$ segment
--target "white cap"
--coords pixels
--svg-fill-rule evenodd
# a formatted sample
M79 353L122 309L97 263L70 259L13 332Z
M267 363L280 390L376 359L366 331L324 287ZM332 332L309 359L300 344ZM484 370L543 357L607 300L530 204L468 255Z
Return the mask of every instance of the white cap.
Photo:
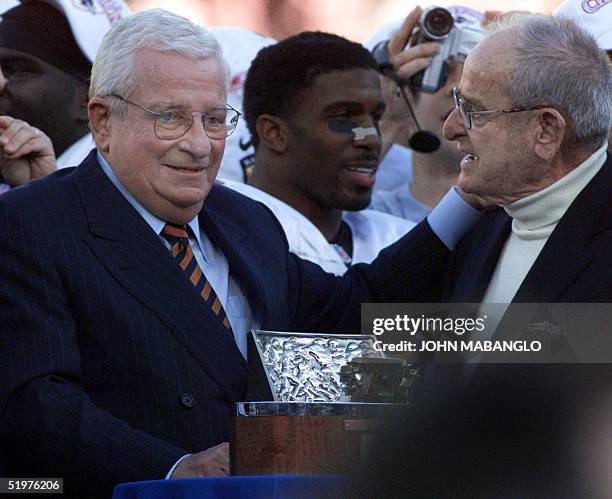
M243 88L247 73L252 61L260 50L265 47L274 44L276 40L246 29L234 27L212 27L207 29L217 40L221 46L224 57L230 67L230 77L228 97L228 103L242 112ZM222 179L234 180L240 182L244 182L244 170L242 164L246 164L253 158L254 150L252 145L244 149L240 147L240 143L247 144L251 137L244 116L240 116L238 127L227 140L225 150L218 177Z
M596 40L599 47L604 50L612 50L612 0L565 0L554 13L555 16L563 16L571 19L577 24L591 33Z
M484 30L481 26L484 16L481 12L461 5L454 5L445 8L453 15L454 22L459 26L468 25L475 30L480 30L484 35ZM371 51L379 42L390 39L400 27L404 20L403 18L384 25L375 32L373 36L364 43L364 46Z
M102 39L111 26L122 18L132 13L123 0L35 0L45 2L59 9L66 17L79 47L88 60L93 63L97 50L101 43ZM25 3L33 0L20 0Z

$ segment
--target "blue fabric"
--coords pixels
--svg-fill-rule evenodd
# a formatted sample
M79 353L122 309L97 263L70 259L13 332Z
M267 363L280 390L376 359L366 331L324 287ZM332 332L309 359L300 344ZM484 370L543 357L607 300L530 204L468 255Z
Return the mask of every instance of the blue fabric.
M376 175L376 181L374 187L374 191L386 191L395 189L399 185L408 185L412 178L412 150L394 142L380 163Z
M481 217L481 212L472 207L461 198L456 187L452 187L427 217L427 220L432 229L450 250L453 250L466 233Z
M187 499L191 498L224 499L313 499L345 497L348 484L348 478L337 476L273 475L271 476L258 476L219 478L206 478L150 481L121 484L116 487L113 494L113 499Z
M413 195L410 190L410 184L407 183L388 191L374 191L369 208L375 210L390 214L413 222L418 223L428 216L432 209L418 201Z

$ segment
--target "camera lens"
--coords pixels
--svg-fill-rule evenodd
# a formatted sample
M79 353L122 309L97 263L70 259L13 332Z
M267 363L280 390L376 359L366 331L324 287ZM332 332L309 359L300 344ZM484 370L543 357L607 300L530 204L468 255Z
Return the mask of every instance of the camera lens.
M449 33L453 25L453 17L449 11L439 6L428 11L424 17L422 24L423 30L433 39L445 37L444 36Z

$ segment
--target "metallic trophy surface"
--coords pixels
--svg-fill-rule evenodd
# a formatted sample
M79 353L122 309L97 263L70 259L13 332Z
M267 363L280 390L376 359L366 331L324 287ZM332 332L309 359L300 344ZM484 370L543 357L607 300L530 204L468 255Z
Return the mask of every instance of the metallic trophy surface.
M415 367L402 359L384 357L382 353L374 349L375 336L365 335L324 334L252 331L249 340L249 363L251 367L250 387L256 387L256 394L248 399L282 402L323 403L341 403L362 402L403 404L408 402L410 391L418 376Z

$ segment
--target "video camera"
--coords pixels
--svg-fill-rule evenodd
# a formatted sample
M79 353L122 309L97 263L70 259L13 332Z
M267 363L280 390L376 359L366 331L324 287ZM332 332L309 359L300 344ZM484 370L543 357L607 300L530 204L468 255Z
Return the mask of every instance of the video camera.
M407 83L417 90L430 93L436 93L445 83L448 73L448 66L446 62L449 59L462 63L475 45L482 39L484 31L474 19L465 17L459 14L454 15L447 9L435 6L430 6L422 11L418 25L413 32L411 46L428 41L435 41L442 44L439 52L433 56L431 64L425 69L412 76L409 81L401 81L402 85ZM381 42L374 47L372 53L384 72L391 67L387 51L388 40Z

